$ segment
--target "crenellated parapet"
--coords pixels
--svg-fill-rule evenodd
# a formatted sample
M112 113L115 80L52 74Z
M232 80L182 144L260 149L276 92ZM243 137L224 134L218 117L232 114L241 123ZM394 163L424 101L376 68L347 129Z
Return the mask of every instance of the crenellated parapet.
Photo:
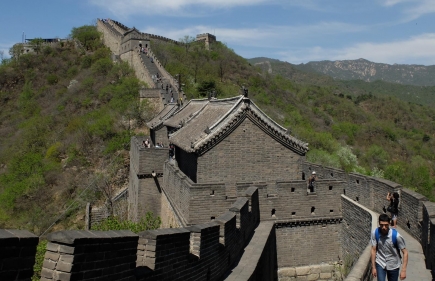
M247 197L241 198L225 213L213 221L184 228L174 228L151 230L135 234L130 231L89 231L79 230L54 232L47 236L48 242L41 274L43 280L165 280L222 280L223 276L229 271L242 256L246 245L254 234L254 230L259 223L258 217L252 211L258 209L258 193L252 188L245 193ZM260 240L255 246L263 250L250 255L258 260L270 265L270 261L261 258L261 254L272 252L275 245L254 236L253 240ZM0 230L0 241L2 257L11 251L5 251L5 242L12 242L3 236L4 230ZM36 251L36 244L33 240L32 251L21 251L31 253L33 258ZM269 229L269 235L272 231L272 227L265 227ZM272 249L263 249L273 247Z
M0 229L0 280L28 280L30 281L33 274L33 266L35 262L35 258L36 250L39 240L37 236L27 231L23 230Z
M137 280L182 280L191 278L195 275L192 280L222 280L223 275L241 256L244 248L251 237L259 222L257 217L249 211L250 207L255 210L258 206L254 206L258 195L254 190L250 190L248 195L252 202L246 198L240 198L230 207L228 212L220 216L213 221L184 228L151 230L139 233L139 240L137 264L142 274ZM267 244L265 240L263 246Z

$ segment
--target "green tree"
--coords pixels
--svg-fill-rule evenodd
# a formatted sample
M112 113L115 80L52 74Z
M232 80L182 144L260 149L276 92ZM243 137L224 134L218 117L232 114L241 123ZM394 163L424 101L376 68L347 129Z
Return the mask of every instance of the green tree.
M24 53L24 49L23 44L19 43L14 45L9 49L9 55L10 53L11 57L17 60L18 60L23 53Z
M73 28L71 32L70 37L78 40L83 46L85 48L88 50L95 50L99 47L101 42L100 43L101 34L102 33L98 32L96 26L90 25L83 25L85 26L77 27Z
M34 51L38 54L41 52L42 46L44 42L45 41L41 38L35 38L30 41L30 45Z

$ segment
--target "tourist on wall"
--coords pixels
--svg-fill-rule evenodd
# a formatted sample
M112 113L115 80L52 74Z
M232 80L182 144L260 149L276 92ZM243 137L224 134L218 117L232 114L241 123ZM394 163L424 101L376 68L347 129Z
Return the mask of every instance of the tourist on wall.
M406 277L406 272L408 260L408 253L404 238L398 233L396 229L390 228L390 220L387 214L381 214L379 217L379 227L372 231L371 236L371 243L372 247L371 252L371 257L372 273L373 277L377 277L377 281L397 281L399 277L399 270L400 272L400 280L404 280ZM403 262L401 272L400 268L402 261L400 251L403 255Z
M387 195L386 199L390 202L390 204L387 209L387 210L389 213L390 211L393 228L396 228L397 224L398 213L399 199L399 194L396 192L392 193L391 195L390 191Z
M314 184L317 179L316 174L316 173L317 172L313 171L311 176L309 177L308 182L308 190L306 191L310 192L314 192Z

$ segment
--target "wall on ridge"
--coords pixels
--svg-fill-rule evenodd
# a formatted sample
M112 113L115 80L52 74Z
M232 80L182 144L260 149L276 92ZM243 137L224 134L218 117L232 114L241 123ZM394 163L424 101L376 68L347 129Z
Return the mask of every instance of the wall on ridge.
M115 55L119 55L120 53L120 45L122 37L120 34L117 34L108 28L105 23L100 20L97 20L97 30L103 34L103 42Z
M154 85L154 81L153 81L150 73L146 67L145 67L141 57L140 56L136 50L124 53L120 56L123 61L127 61L130 65L135 71L136 76L139 80L143 81L148 84L147 85L151 87ZM156 109L159 111L164 108L160 108L162 109Z

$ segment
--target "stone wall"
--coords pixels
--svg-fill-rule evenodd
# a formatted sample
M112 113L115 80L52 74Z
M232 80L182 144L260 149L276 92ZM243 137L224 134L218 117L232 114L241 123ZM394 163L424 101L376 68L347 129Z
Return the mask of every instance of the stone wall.
M323 263L336 262L341 254L340 248L341 217L334 218L322 218L299 220L293 220L284 222L278 221L275 223L276 231L277 249L278 255L278 267L295 267L307 265L315 265Z
M135 265L138 240L138 236L130 231L109 231L105 232L89 231L62 231L49 234L47 237L48 242L41 274L41 281L56 280L132 280L135 270Z
M277 280L277 252L275 230L273 222L262 222L257 228L254 235L246 248L243 256L238 264L224 280L229 281L250 280L254 281L273 280ZM257 255L259 250L261 251L261 255Z
M422 244L422 234L423 208L424 203L428 202L427 198L420 194L408 189L402 189L400 192L400 202L399 209L398 224L416 239Z
M183 150L178 148L179 147L175 147L175 157L178 163L178 165L181 171L194 182L197 182L197 174L198 160L198 156L194 153L188 153Z
M150 148L146 148L142 146L142 142L148 138L151 142L151 138L147 136L143 136L141 137L137 136L131 138L130 157L131 161L130 162L131 169L133 169L137 175L149 175L153 172L157 174L163 173L163 164L168 158L168 149L162 148L155 148L153 143Z
M162 191L161 202L161 217L162 223L161 227L164 228L173 228L182 227L183 225L181 221L176 214L165 193L163 192Z
M137 255L137 267L143 270L137 275L139 280L222 280L226 272L238 262L244 251L245 246L253 234L253 229L257 226L258 222L255 215L249 212L249 201L245 198L239 198L238 203L231 206L230 211L210 222L185 228L153 230L139 233L140 238ZM261 250L272 244L263 242L249 258L265 262L261 257L263 252L267 252L271 249ZM253 202L252 198L259 195L254 191L247 194ZM251 205L252 209L256 208Z
M159 129L154 131L154 136L156 144L157 143L161 143L163 144L165 148L169 148L169 144L167 128L164 126L163 126Z
M251 186L255 186L259 189L260 214L261 220L301 219L306 218L334 216L341 216L341 205L339 200L344 183L336 180L319 180L317 183L316 192L308 194L305 181L255 182L240 182L230 185L221 182L200 184L194 182L189 178L173 164L166 162L165 167L162 189L167 193L170 201L175 203L174 209L180 210L181 215L188 224L200 223L212 218L225 211L234 202L237 197L243 196L244 191Z
M122 39L122 33L120 33L115 30L113 30L106 26L106 24L100 20L97 20L97 30L103 34L103 42L112 52L113 53L118 56L120 53L120 43Z
M341 197L341 202L343 210L343 219L341 240L342 254L341 259L346 261L347 264L354 264L369 244L372 227L372 223L377 222L377 218L373 218L370 212L366 211L360 204L351 201L351 199L343 195Z
M129 231L63 231L52 233L47 236L48 243L41 274L41 280L185 280L222 280L229 270L237 264L241 265L240 260L251 260L249 266L255 269L254 276L261 276L265 278L251 280L274 280L276 275L276 257L272 222L264 224L252 239L255 229L259 223L258 208L258 192L256 188L251 188L246 191L245 197L237 200L227 212L210 222L183 228L174 228L144 231L137 235ZM244 250L249 241L254 241L250 250ZM5 243L0 243L2 255ZM2 238L0 235L0 242L4 242Z
M146 83L149 87L153 88L155 84L152 78L151 74L145 66L139 53L135 50L136 51L130 51L122 54L120 57L123 61L127 61L134 70L137 78L142 81ZM164 108L159 108L158 111L160 111Z
M314 281L323 281L338 280L342 279L335 279L336 275L338 277L336 273L336 267L332 264L328 264L324 264L303 266L299 267L294 267L280 268L278 271L278 280L283 281L307 280Z
M25 230L12 230L0 229L0 280L26 280L30 281L33 274L33 266L35 262L35 258L36 250L39 240L37 236Z
M229 135L229 136L203 155L198 158L197 183L216 182L246 182L262 180L292 180L301 178L301 172L300 162L304 157L293 152L262 131L260 128L247 118Z

